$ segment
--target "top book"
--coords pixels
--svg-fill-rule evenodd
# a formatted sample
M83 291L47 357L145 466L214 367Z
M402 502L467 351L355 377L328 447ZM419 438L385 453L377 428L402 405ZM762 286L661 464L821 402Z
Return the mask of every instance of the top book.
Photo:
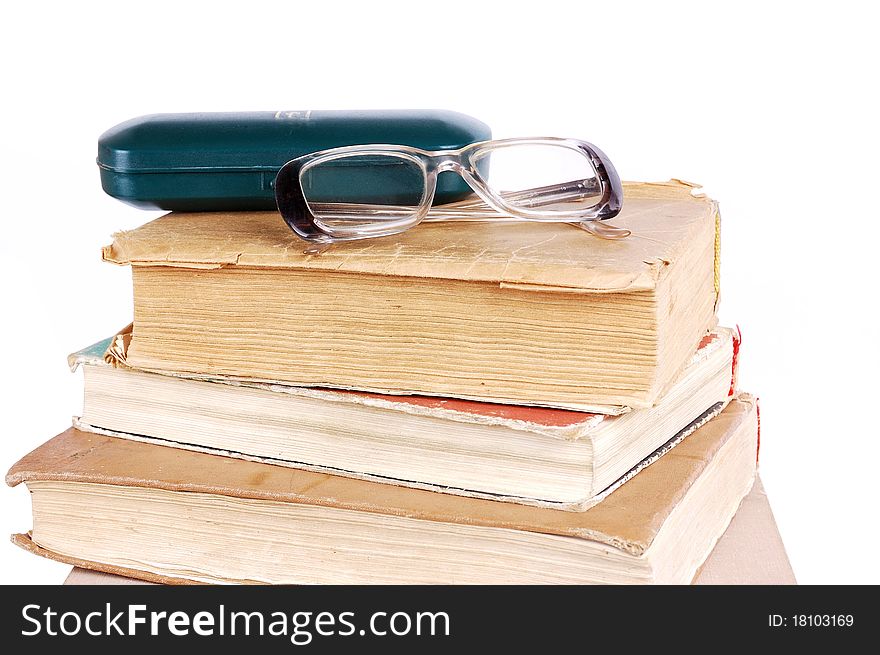
M118 233L102 255L107 262L132 265L134 289L134 329L124 365L155 372L223 376L296 385L348 388L384 393L421 394L588 410L610 406L649 407L673 380L716 320L718 205L683 182L625 184L624 210L612 223L632 231L630 238L604 241L564 223L429 222L394 237L338 244L320 255L304 254L302 245L275 212L170 213L134 230Z

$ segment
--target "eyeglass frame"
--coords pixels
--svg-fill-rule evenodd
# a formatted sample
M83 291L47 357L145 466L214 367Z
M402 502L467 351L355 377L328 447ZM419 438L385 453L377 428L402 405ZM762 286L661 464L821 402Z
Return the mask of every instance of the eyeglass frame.
M554 137L529 137L491 140L476 142L459 149L430 151L404 145L372 144L345 146L319 151L298 157L284 164L276 175L274 183L276 205L285 222L301 239L318 244L326 244L398 234L417 225L424 220L432 206L439 174L448 171L458 173L480 200L499 213L523 220L546 222L572 222L581 223L611 219L621 211L623 196L622 184L615 168L604 152L591 143L577 139ZM422 173L424 185L420 202L411 214L404 218L366 223L356 227L334 227L323 224L310 207L302 187L301 178L310 168L338 159L369 154L377 154L404 159L418 166ZM533 210L511 205L502 195L493 191L478 169L476 162L482 152L520 145L546 145L567 147L587 157L595 172L598 186L587 187L579 183L580 194L600 195L595 204L584 210L560 211ZM574 189L564 184L527 190L531 194L570 193Z

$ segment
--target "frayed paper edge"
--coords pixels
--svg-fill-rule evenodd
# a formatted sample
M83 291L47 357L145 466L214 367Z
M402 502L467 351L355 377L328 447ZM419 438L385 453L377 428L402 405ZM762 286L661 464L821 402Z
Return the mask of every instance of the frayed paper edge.
M640 472L658 460L698 429L721 412L728 402L719 402L708 409L674 436L596 496L572 502L561 502L535 498L489 493L460 488L353 471L349 470L244 453L225 449L213 448L154 437L110 430L83 422L78 416L73 418L73 427L80 430L117 438L122 438L151 444L240 459L260 463L269 464L374 482L474 498L575 512L584 511L600 502ZM623 545L611 544L624 549Z

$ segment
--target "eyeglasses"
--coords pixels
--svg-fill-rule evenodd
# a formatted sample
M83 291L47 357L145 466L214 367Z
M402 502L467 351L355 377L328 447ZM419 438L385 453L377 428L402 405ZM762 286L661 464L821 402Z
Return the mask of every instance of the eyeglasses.
M425 220L484 220L501 215L513 220L571 223L603 238L621 238L630 232L598 223L619 214L623 196L621 182L613 165L603 152L587 142L573 139L544 137L508 139L478 142L457 150L428 151L401 145L356 145L325 150L297 158L283 165L275 179L276 204L287 225L301 238L316 245L398 234ZM441 173L458 173L458 177Z

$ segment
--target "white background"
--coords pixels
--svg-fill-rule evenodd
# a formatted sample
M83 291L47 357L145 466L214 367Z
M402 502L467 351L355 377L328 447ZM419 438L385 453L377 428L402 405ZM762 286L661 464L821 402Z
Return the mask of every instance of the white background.
M710 3L508 2L489 9L476 2L324 2L144 3L22 3L2 11L2 54L2 239L2 469L68 425L80 406L81 381L67 370L64 356L126 324L131 319L130 271L100 262L100 248L115 230L133 228L157 214L132 209L102 194L94 160L100 132L130 117L154 112L350 108L451 108L471 114L492 125L495 137L549 135L581 137L606 150L624 179L663 180L674 177L701 183L721 204L723 223L721 322L743 329L741 385L762 400L761 472L797 577L803 583L879 583L878 537L877 321L878 175L877 20L853 3L729 3L729 9L712 9ZM0 543L1 582L60 583L68 569ZM2 490L0 534L30 529L30 504L23 488Z

